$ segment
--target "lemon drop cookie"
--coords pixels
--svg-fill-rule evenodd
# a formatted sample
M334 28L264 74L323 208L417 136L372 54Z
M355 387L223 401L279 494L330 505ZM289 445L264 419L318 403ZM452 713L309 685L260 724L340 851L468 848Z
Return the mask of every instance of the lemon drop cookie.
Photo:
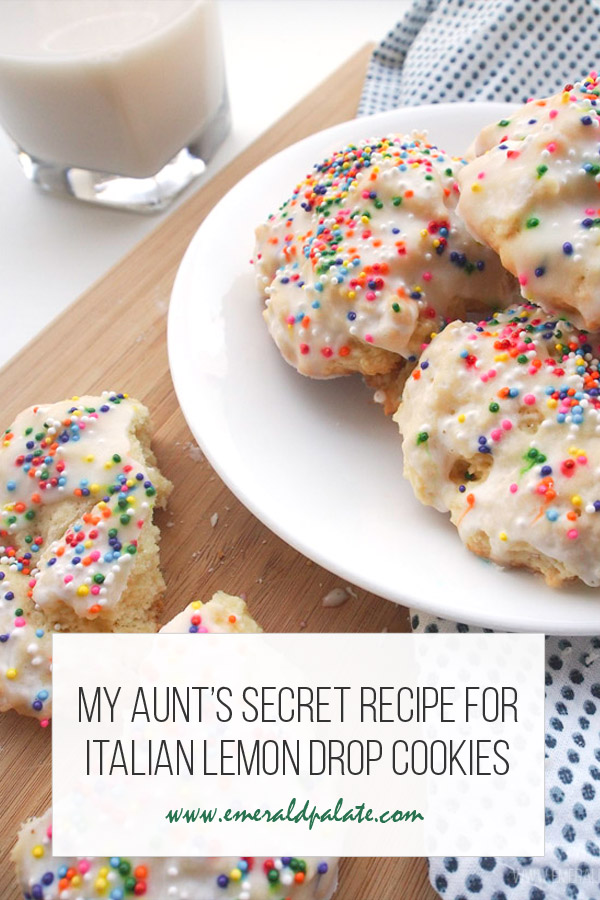
M105 624L135 625L138 614L145 615L164 586L158 568L158 531L152 522L153 507L165 505L170 486L158 470L150 445L150 421L148 411L141 403L122 394L108 392L98 397L88 396L30 408L19 414L10 428L4 433L0 450L0 562L13 572L29 576L32 600L42 610L67 622L78 618L97 619Z
M155 507L165 505L171 485L160 473L150 446L150 419L146 407L122 393L108 392L30 408L20 413L0 441L0 712L12 708L48 723L51 706L51 633L58 631L157 631L159 601L165 585L159 569L158 530L152 520Z
M475 324L455 321L431 342L406 384L395 419L403 436L404 472L420 501L449 514L467 548L502 565L525 567L540 572L551 586L577 577L590 586L600 586L600 558L596 551L600 537L600 365L598 361L598 335L591 335L526 303Z
M517 277L523 297L551 311L561 311L577 324L589 329L600 329L600 82L595 71L585 80L565 87L563 91L549 98L530 101L522 108L484 129L472 145L476 158L460 170L457 176L461 191L458 212L475 238L485 243L499 254L504 266Z
M239 597L230 595L222 591L217 591L206 604L199 601L192 601L182 612L178 614L160 629L160 633L261 633L262 629L249 614L244 600Z
M398 366L398 358L415 356L447 318L454 318L469 309L493 308L506 305L515 295L513 281L502 268L496 255L473 239L455 212L458 199L457 177L466 162L449 156L417 134L411 136L393 135L349 145L331 154L297 185L290 198L257 229L254 262L259 287L265 296L264 317L271 335L285 359L302 374L322 378L356 372L369 376L387 374Z
M124 900L128 897L144 897L148 900L273 900L328 900L334 895L337 884L337 858L270 857L138 858L115 856L108 858L60 858L52 855L51 809L43 815L23 825L12 855L24 900L96 900L101 897L111 900Z

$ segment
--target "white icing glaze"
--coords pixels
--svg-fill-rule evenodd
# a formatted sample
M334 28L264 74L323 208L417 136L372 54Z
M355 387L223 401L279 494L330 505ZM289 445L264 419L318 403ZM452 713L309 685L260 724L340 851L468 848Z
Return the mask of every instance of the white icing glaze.
M509 118L485 128L474 143L474 152L479 156L458 174L461 193L458 210L473 234L498 252L506 268L519 278L523 297L550 310L562 310L576 323L592 329L600 327L600 137L598 113L599 82L593 79L545 100L532 100Z
M39 569L33 598L42 609L59 612L61 604L65 603L83 618L94 618L104 610L112 608L118 604L128 579L141 530L152 517L153 504L145 498L138 506L136 493L114 494L108 502L102 501L69 528L63 538L52 543L39 560ZM124 486L138 487L134 479L128 479ZM118 505L126 497L126 506ZM115 528L119 534L112 535Z
M9 536L34 527L25 518L26 510L57 503L79 491L88 490L92 496L109 484L108 473L114 469L113 454L127 455L130 448L129 432L135 408L133 402L106 391L101 398L88 396L29 408L20 413L5 434L0 449L0 506L4 528ZM99 485L97 492L90 488L95 484Z
M34 900L121 900L128 897L142 896L147 900L269 900L329 900L335 891L337 880L337 859L274 857L269 861L260 857L239 859L226 857L126 859L121 857L67 859L52 856L51 809L43 816L23 826L14 855L18 878L24 897ZM269 880L268 873L274 870L277 874L276 884ZM133 882L133 893L127 890L127 878Z
M449 511L463 541L473 549L505 565L526 565L544 572L550 584L576 576L592 587L600 585L600 559L595 551L600 537L600 403L598 385L598 336L589 336L533 307L518 307L478 326L454 322L424 352L420 366L407 382L396 418L404 439L405 472L420 500L442 511Z
M333 154L299 185L278 213L257 229L255 261L259 285L268 296L264 314L270 332L285 359L304 374L319 378L358 370L369 375L391 371L399 355L407 358L418 352L445 317L453 317L471 307L503 305L515 295L514 287L495 256L472 239L455 212L458 195L455 177L466 161L449 157L417 134L410 137L396 136L366 142Z

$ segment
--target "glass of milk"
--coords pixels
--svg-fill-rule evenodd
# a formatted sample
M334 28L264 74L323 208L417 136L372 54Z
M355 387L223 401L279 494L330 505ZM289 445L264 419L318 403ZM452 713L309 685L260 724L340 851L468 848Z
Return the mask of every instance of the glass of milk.
M203 172L206 163L229 129L229 108L216 0L0 0L0 122L13 142L24 174L43 189L108 206L151 212L165 207L191 180Z

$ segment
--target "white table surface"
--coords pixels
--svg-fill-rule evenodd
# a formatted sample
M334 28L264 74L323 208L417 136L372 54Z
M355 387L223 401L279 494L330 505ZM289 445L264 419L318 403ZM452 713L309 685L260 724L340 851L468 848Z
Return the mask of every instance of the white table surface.
M183 194L182 201L368 40L379 40L401 16L411 0L221 0L221 13L233 123L232 131L209 166L208 172ZM24 178L4 133L0 132L0 263L2 326L0 330L0 364L5 363L168 214L149 216L101 209L68 199L42 193Z

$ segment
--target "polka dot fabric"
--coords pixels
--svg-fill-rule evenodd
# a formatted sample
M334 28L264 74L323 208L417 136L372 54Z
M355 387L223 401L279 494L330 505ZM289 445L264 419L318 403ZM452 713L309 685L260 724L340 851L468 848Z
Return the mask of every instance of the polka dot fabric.
M598 67L600 55L600 5L589 0L462 0L415 0L405 16L377 47L370 63L359 109L359 116L401 106L412 106L427 103L463 101L493 101L522 102L535 95L548 96Z
M446 900L575 900L600 900L600 637L573 638L546 637L546 726L545 743L546 763L545 856L539 857L429 858L429 873L432 886ZM429 633L475 632L490 631L432 617L413 611L411 620L413 631Z

